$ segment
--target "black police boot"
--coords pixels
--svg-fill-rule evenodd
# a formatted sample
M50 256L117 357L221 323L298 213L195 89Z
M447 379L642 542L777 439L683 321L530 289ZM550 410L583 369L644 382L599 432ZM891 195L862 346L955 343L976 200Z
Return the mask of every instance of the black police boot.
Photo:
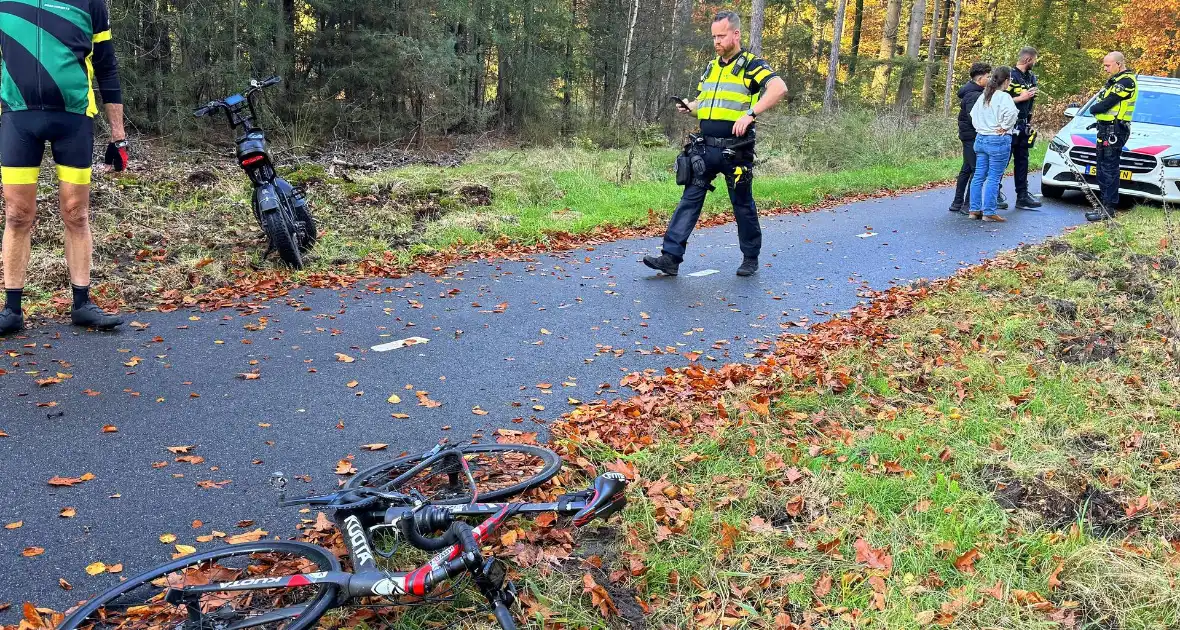
M963 203L956 203L952 202L948 209L951 212L958 213L962 213Z
M736 271L736 275L744 277L750 276L756 273L758 269L758 259L754 258L744 257L743 261Z
M670 276L674 276L678 275L678 271L679 263L675 261L672 257L666 254L662 254L658 257L652 256L645 256L642 261L646 266Z
M1002 192L997 192L997 210L1005 210L1009 208L1006 198Z
M1113 219L1116 215L1116 210L1112 208L1105 211L1086 212L1085 217L1088 222L1097 222L1105 220L1109 218ZM1107 212L1109 212L1109 216L1108 216Z
M1016 203L1016 209L1036 209L1041 207L1042 203L1027 193L1018 196Z
M87 302L72 310L71 315L71 320L74 325L87 327L103 330L108 330L117 327L123 323L123 319L115 315L109 314L104 311L92 302Z
M12 309L6 308L0 311L0 335L5 335L19 331L24 328L24 322L23 313L13 311Z

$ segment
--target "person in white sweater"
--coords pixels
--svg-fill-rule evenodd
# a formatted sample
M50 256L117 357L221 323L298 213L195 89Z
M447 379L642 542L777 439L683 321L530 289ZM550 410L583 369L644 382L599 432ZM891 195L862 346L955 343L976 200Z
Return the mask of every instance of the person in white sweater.
M972 122L977 134L974 147L977 158L976 169L970 185L970 197L969 218L991 222L1005 222L1005 218L996 213L997 198L1001 179L1009 161L1012 145L1011 133L1017 120L1018 110L1011 96L1006 93L1011 81L1011 70L1004 65L993 69L983 93L976 102L970 113Z

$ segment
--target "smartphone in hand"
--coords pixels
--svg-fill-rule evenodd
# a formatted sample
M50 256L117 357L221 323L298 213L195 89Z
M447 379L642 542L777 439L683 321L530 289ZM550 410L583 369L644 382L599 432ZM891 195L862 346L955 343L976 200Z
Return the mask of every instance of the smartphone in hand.
M677 96L670 96L669 99L673 101L677 104L677 108L682 112L686 113L691 111L688 102L682 98Z

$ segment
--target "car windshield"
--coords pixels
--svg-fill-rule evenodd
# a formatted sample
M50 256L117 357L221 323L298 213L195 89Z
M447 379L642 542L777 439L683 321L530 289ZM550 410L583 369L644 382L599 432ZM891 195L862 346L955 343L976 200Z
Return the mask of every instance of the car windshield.
M1170 126L1180 127L1180 93L1174 93L1140 90L1132 118L1132 122L1139 122ZM1097 101L1097 97L1093 97L1080 114L1085 117L1093 117L1089 110Z

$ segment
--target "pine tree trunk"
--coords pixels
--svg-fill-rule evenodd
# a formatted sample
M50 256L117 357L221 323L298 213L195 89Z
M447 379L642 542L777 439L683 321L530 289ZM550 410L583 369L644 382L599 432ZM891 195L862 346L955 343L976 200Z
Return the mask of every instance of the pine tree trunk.
M843 24L848 0L837 0L838 4L835 13L832 39L829 60L827 80L824 94L823 109L826 113L830 113L834 104L836 82L839 65L839 56Z
M933 87L936 68L937 48L936 49L938 27L943 3L941 0L934 0L934 14L932 18L922 94L923 94L923 109L928 110L932 107L935 96Z
M883 105L887 100L889 79L891 68L890 62L894 55L901 12L901 0L888 0L887 8L879 50L879 60L883 62L876 70L873 86L874 90L880 97L880 101Z
M849 72L849 78L852 78L855 74L859 52L864 12L864 0L856 0L854 24L853 28L850 55L848 66Z
M618 115L626 88L633 42L635 26L639 10L639 0L632 0L630 16L630 24L623 57L622 69L616 99L609 121L613 125L617 119Z
M926 0L914 0L911 11L907 33L906 50L908 61L903 71L898 91L897 104L899 110L904 110L909 107L913 97L913 85L918 63L920 58L921 38L925 17Z
M761 56L762 52L762 42L764 21L765 5L765 0L753 0L750 24L750 34L748 50L756 55Z
M955 16L952 30L950 50L948 57L945 85L944 102L944 114L949 116L950 112L952 94L954 78L954 68L957 56L959 32L962 4L963 0L955 0Z

